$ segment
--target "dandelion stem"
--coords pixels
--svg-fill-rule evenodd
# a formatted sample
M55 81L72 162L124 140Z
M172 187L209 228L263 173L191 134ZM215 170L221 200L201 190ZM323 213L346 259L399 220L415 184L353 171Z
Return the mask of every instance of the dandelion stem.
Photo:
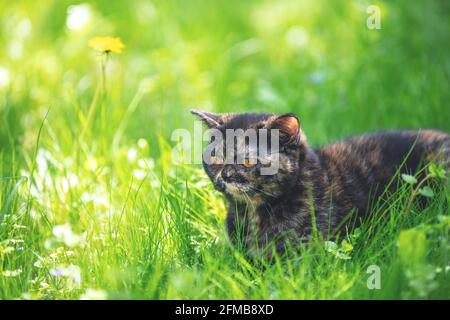
M98 84L95 92L94 97L89 108L87 119L84 125L82 132L80 136L80 140L82 140L85 134L87 129L92 121L93 115L94 115L100 90L100 86Z
M109 55L109 51L107 51L103 53L101 61L101 72L102 92L102 96L100 114L100 123L102 131L104 131L105 130L107 121L106 120L106 106L105 106L107 98L106 69L107 64Z
M106 66L109 54L106 52L102 55L101 64L101 79L102 83L103 95L105 97L107 93L106 86Z

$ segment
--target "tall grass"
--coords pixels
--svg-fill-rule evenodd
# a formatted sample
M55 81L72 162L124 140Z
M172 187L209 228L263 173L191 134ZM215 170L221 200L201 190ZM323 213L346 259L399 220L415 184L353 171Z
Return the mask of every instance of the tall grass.
M434 182L434 196L424 208L417 200L406 210L414 188L404 182L399 191L374 206L372 217L335 244L318 238L309 245L273 261L254 261L229 243L224 227L225 201L212 187L200 166L172 164L170 133L178 127L192 129L191 106L219 111L246 111L297 112L311 145L320 145L351 134L387 128L437 128L450 132L448 79L450 74L448 4L435 0L411 6L408 1L382 2L382 30L368 30L365 25L367 2L361 1L262 1L167 1L155 2L97 1L89 3L90 20L80 29L68 29L66 12L70 1L55 1L43 6L26 1L0 3L1 17L0 39L8 49L0 53L0 67L10 72L0 91L0 298L67 299L92 298L330 299L450 298L449 186ZM87 47L89 38L101 34L119 35L127 46L122 55L113 56L106 69L106 98L94 99L100 78L97 55ZM367 289L368 266L377 265L381 272L381 289ZM92 120L87 118L94 105Z

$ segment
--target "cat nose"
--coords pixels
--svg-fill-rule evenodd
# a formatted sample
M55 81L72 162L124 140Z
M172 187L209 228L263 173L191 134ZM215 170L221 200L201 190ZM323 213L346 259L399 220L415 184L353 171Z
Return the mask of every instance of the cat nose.
M222 178L218 177L220 178L216 179L215 186L217 190L221 192L225 191L225 183Z
M226 166L226 168L225 166L221 173L222 178L226 181L230 179L231 178L233 174L232 169L230 166Z

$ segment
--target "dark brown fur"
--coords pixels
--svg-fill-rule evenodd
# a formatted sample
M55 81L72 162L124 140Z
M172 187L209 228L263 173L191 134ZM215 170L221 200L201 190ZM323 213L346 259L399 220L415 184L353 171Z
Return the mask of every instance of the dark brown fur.
M293 130L293 119L271 114L214 114L194 110L209 126L223 130L227 128L280 128L281 135L280 170L276 175L267 177L258 176L258 169L246 169L236 165L203 166L218 190L224 193L229 203L227 221L227 228L231 239L235 242L242 240L242 245L255 254L266 248L269 241L274 241L278 250L282 251L287 241L295 242L308 240L312 232L313 211L317 229L325 238L349 227L350 221L367 216L370 206L370 200L378 199L398 170L402 173L416 173L421 164L432 160L450 162L450 135L434 130L381 132L346 139L334 144L315 149L309 147L305 136L301 130ZM222 180L223 172L226 172L227 181ZM391 183L391 191L395 191L396 185ZM352 213L353 220L348 219Z

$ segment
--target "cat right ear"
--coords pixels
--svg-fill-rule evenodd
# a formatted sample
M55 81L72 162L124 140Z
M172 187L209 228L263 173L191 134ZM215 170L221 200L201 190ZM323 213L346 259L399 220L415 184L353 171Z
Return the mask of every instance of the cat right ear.
M271 121L270 125L271 129L280 129L280 137L282 142L286 143L299 142L300 136L299 137L300 129L300 120L295 114L291 113L287 113L276 117Z
M217 128L224 124L224 118L223 114L215 113L204 111L193 109L190 110L191 113L196 115L210 128Z

